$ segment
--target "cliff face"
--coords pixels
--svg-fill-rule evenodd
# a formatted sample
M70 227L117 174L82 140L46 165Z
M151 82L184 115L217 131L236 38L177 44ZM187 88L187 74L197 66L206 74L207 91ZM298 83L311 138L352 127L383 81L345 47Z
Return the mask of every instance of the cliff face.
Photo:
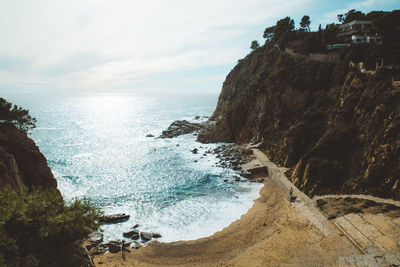
M57 188L57 182L48 166L45 158L36 145L27 135L19 131L15 128L4 124L0 124L0 187L5 187L7 186L16 189L30 188L34 186L40 186L46 188Z
M213 116L214 126L200 133L198 139L203 142L211 142L262 143L261 149L265 151L273 161L281 165L291 168L291 180L308 195L332 193L364 193L400 199L400 89L393 86L390 80L382 76L368 76L348 67L348 64L320 62L289 55L273 47L264 46L252 53L240 62L226 78Z

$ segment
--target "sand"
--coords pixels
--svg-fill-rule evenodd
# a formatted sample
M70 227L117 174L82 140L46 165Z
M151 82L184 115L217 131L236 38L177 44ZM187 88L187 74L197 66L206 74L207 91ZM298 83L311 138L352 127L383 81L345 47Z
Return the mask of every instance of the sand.
M148 246L126 253L124 261L120 252L115 254L109 253L95 256L94 261L97 266L337 266L336 262L337 258L360 254L356 247L338 231L327 235L315 226L299 208L287 201L287 197L272 179L267 178L264 183L264 187L260 191L260 197L254 201L252 208L238 220L227 227L209 237L191 241L184 241L169 243L150 242Z

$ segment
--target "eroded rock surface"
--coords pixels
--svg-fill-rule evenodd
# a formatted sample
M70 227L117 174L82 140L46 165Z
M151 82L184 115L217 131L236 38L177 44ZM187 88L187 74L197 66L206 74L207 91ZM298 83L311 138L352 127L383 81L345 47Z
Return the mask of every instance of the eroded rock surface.
M370 194L387 198L400 199L400 90L394 87L389 77L366 75L348 67L348 62L336 63L306 60L279 51L273 47L266 45L244 58L229 74L224 82L217 106L210 120L209 126L199 131L198 140L205 143L214 142L227 142L239 144L253 143L279 165L292 169L290 180L299 188L309 196L335 193L355 193ZM353 48L341 51L350 56Z
M172 123L165 131L162 131L162 134L158 137L161 138L172 138L181 135L192 133L199 130L203 129L208 126L207 125L206 123L192 123L188 121L184 120L177 120Z
M57 188L57 182L52 173L43 154L39 150L34 141L27 136L26 134L19 131L14 127L0 123L0 187L4 187L7 186L16 189L31 188L34 186L40 186L44 188Z

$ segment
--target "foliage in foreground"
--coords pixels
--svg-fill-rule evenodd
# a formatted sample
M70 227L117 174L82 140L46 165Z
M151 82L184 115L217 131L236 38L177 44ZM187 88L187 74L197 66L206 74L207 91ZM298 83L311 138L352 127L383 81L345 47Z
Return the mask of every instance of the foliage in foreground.
M35 122L36 124L36 119L32 117L29 115L29 111L20 107L16 106L18 105L13 105L5 100L5 99L0 97L0 121L4 121L2 122L13 125L18 129L21 131L26 133L27 131L32 129L36 127Z
M84 261L78 241L86 237L89 233L98 229L100 225L98 221L101 215L101 211L86 200L75 200L70 204L66 204L57 190L53 189L36 189L31 192L27 191L16 191L5 189L1 189L0 195L0 266L82 266Z

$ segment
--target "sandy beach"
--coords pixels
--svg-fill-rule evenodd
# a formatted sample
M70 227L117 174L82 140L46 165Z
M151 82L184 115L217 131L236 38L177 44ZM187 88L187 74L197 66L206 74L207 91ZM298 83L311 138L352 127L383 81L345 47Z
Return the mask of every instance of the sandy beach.
M361 253L338 231L332 231L328 234L323 232L311 222L307 215L307 210L303 215L302 208L287 202L287 196L272 179L266 178L259 197L247 213L224 229L208 237L196 240L168 243L150 242L148 246L125 253L125 261L120 253L114 254L108 253L94 257L95 266L337 266L336 262L337 258Z

